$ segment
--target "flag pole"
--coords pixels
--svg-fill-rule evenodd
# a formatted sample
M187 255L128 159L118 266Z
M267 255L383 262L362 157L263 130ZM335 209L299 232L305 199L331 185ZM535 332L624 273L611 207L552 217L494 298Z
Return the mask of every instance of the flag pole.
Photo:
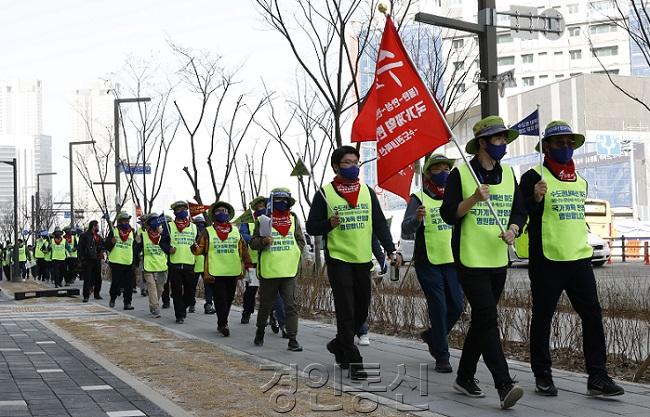
M540 118L540 105L538 104L536 105L537 109L538 128L539 146L539 157L540 171L540 175L542 180L544 179L543 164L543 157L542 140L542 136Z
M302 161L308 176L312 182L315 187L322 196L327 206L332 212L332 213L337 214L337 211L333 210L333 209L330 205L323 191L322 187L319 187L314 178L313 177L312 172L304 165L304 161ZM302 159L299 154L297 154L300 162ZM296 175L299 176L301 175Z

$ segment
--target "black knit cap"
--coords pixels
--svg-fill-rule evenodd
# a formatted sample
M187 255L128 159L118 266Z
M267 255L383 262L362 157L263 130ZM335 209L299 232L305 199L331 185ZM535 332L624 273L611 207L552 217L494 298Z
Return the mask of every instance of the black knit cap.
M346 154L354 154L357 158L361 158L359 152L354 146L345 145L338 148L334 150L331 156L331 166L333 167L338 166L341 161Z

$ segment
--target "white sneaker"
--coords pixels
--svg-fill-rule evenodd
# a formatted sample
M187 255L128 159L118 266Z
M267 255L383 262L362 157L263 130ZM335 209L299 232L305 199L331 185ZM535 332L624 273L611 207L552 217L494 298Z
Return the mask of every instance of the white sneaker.
M361 346L369 346L370 343L369 338L367 334L365 334L360 336L359 335L359 340L358 345Z

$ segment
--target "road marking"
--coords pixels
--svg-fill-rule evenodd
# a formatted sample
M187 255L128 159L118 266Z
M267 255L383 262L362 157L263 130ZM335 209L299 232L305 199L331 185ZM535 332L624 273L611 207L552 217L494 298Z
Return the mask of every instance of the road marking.
M10 400L8 401L0 401L0 408L7 407L27 407L26 401L22 400Z
M12 352L21 351L21 349L19 348L0 348L0 352Z
M61 369L36 369L37 373L61 373L64 371Z
M81 386L81 389L85 391L90 391L109 390L114 390L112 389L114 388L109 385L91 385L87 386Z
M108 416L109 417L132 417L147 416L139 410L128 410L126 411L121 411L107 412Z
M48 344L56 344L56 342L54 341L39 341L35 343L39 345Z

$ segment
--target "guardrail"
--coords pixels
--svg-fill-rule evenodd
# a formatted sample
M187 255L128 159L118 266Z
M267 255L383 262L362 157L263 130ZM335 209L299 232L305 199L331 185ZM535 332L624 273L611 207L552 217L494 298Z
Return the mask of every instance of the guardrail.
M620 262L626 262L630 260L640 260L642 259L645 265L650 265L650 237L627 237L623 235L619 237L609 237L604 239L609 241L611 252L608 263L612 263L612 257L620 258ZM614 242L620 242L620 245L615 245Z

